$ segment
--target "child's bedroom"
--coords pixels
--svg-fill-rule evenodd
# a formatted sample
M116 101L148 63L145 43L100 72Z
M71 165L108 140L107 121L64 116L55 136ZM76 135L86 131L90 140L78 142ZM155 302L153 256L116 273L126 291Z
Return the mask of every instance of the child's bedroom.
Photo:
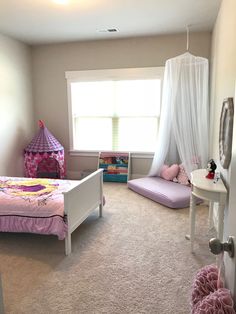
M144 1L72 0L2 0L0 4L0 272L0 314L103 314L210 314L236 313L236 264L234 256L236 231L236 136L234 108L236 92L236 0L148 0Z

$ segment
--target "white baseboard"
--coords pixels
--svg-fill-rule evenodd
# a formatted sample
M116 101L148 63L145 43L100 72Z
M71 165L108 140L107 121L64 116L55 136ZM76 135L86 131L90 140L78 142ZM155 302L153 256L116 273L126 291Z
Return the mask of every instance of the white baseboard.
M81 171L67 171L67 179L76 180L80 180L82 179L82 175Z
M90 170L71 171L67 171L67 179L76 180L80 180L82 179L94 171L96 170L92 170L88 169ZM146 175L140 174L130 174L130 179L129 177L130 181L132 179L136 179L144 177L146 177Z
M73 171L67 171L67 179L76 180L80 180L84 178L96 170L97 169L92 170L94 169L85 169L87 170Z
M130 179L136 179L145 177L148 175L138 174L130 174Z

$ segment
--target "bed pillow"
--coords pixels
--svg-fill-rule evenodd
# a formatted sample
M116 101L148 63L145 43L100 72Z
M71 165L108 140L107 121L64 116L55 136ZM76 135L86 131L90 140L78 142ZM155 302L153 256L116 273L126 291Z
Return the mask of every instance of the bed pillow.
M175 164L171 165L173 166L163 165L160 173L161 178L162 178L169 181L173 181L177 176L179 172L179 165Z
M179 172L177 176L177 179L178 183L182 184L183 185L189 186L190 184L188 176L182 163L181 165L180 163L179 168Z

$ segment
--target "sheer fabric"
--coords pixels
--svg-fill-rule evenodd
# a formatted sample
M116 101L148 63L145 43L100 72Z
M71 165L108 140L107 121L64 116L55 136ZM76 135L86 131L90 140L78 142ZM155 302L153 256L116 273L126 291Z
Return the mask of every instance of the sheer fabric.
M208 136L209 119L208 96L208 60L204 58L194 56L188 52L184 54L171 59L167 60L165 70L163 87L162 106L160 120L160 126L158 139L155 153L150 171L148 176L154 176L159 175L161 166L165 163L183 163L188 176L192 170L199 168L204 168L207 166L209 141Z

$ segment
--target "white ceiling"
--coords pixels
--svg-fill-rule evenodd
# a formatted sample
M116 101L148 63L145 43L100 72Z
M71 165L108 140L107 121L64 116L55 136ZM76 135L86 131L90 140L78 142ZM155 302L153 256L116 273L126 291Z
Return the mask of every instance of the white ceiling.
M36 44L71 41L94 40L108 38L119 38L139 36L179 33L185 32L186 25L190 25L190 31L197 31L212 30L219 8L221 0L68 0L68 5L60 5L53 2L53 0L0 0L0 32L18 39L29 44ZM120 31L116 33L108 33L102 31L110 28L115 28Z

